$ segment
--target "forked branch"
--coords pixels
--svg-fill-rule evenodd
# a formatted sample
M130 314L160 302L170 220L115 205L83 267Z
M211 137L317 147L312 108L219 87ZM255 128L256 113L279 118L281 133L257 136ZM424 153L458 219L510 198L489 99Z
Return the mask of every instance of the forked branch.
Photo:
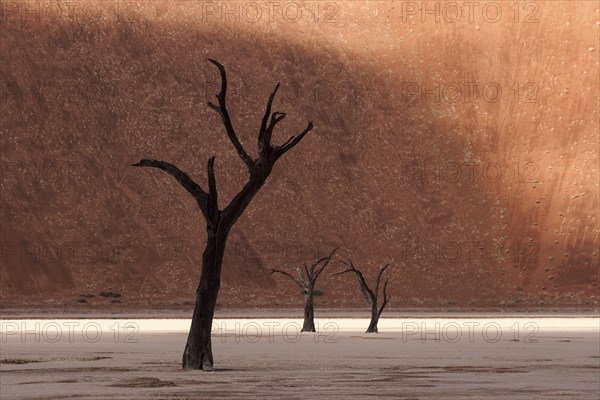
M327 266L338 249L336 246L328 256L322 258L316 262L311 265L311 275L315 280L320 275ZM323 263L323 265L319 268L316 267L321 263Z
M270 269L271 273L280 273L287 276L303 289L308 290L314 287L317 279L321 273L325 268L337 250L337 246L328 256L322 258L315 262L309 267L305 261L302 266L296 265L292 267L286 267L289 269L294 269L298 276L297 278L288 272L276 269ZM318 268L317 267L322 263L324 264Z
M275 160L282 156L288 151L298 144L304 137L307 133L311 131L314 127L312 121L310 121L307 126L301 134L297 136L293 136L288 139L281 147L277 146L273 146L273 153Z
M368 286L362 272L355 268L350 258L349 257L347 262L342 260L339 262L348 266L349 268L345 270L336 273L333 275L339 275L351 272L355 274L362 294L366 303L370 306L376 302L376 298L372 290Z
M386 269L389 267L389 264L387 264L380 268L380 269L377 276L376 281L374 295L375 293L375 297L377 297L379 292L379 289L381 278Z
M208 60L215 65L219 69L221 77L221 88L220 93L216 95L219 104L216 105L209 101L208 106L215 110L221 117L228 136L233 145L241 158L250 170L254 164L254 162L244 149L237 136L233 127L231 119L227 109L226 102L227 80L226 72L224 66L218 62L212 59Z
M275 124L285 117L284 113L274 113L271 117L271 111L273 102L276 94L280 86L280 83L277 83L274 90L270 96L268 100L264 115L262 120L260 129L258 137L258 148L260 154L266 156L270 155L272 149L271 144L271 135ZM274 122L274 120L278 114L282 114L283 115L278 121ZM267 126L270 116L271 118L271 123Z

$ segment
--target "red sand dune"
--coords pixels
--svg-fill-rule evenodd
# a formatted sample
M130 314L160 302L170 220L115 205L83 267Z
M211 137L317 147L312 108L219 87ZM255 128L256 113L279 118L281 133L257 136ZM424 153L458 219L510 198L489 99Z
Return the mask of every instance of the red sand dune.
M0 73L2 78L1 127L1 300L4 307L34 305L66 307L179 305L193 299L205 237L203 219L193 200L174 180L159 171L130 168L128 164L146 157L173 162L204 185L206 159L215 154L221 206L245 183L244 169L215 114L205 104L217 92L218 74L205 59L214 57L226 66L230 79L229 108L243 145L252 154L265 101L277 80L283 84L275 109L288 113L275 136L281 143L313 119L316 129L277 164L272 176L232 231L224 264L220 304L238 307L299 305L303 298L289 280L269 275L268 269L313 260L339 244L341 257L348 252L371 279L381 264L391 263L390 281L391 307L518 307L561 306L598 307L598 192L598 11L596 2L535 2L536 9L520 4L519 15L504 1L500 20L478 13L448 22L458 14L424 14L400 2L353 2L303 3L298 10L287 5L255 15L246 3L234 2L228 15L220 2L144 1L135 3L95 3L93 8L59 2L62 11L44 2L2 2ZM319 306L362 306L355 280L323 274ZM102 291L120 292L120 305L97 295ZM96 294L78 304L81 293Z

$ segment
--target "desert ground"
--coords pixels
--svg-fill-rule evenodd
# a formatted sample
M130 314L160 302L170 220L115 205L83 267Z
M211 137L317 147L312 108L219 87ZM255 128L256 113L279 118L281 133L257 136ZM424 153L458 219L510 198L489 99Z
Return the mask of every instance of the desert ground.
M367 318L317 318L319 333L299 333L302 320L286 318L219 318L214 321L213 334L214 372L182 370L179 363L190 319L79 318L59 319L2 319L1 324L1 399L133 399L298 398L508 399L598 399L600 387L600 321L596 315L502 315L462 314L458 315L414 315L381 319L378 334L363 334L368 322Z

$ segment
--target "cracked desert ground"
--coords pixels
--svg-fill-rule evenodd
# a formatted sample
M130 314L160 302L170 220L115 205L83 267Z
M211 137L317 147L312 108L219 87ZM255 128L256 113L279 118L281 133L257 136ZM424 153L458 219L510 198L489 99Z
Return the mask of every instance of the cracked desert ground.
M213 350L215 358L215 372L182 371L180 360L189 322L185 319L122 319L2 320L1 373L1 399L143 399L306 398L499 399L598 399L600 383L599 364L600 360L599 321L595 315L565 316L508 316L464 315L447 317L421 316L381 319L379 335L362 333L369 320L362 318L317 318L319 334L299 333L300 319L251 318L241 319L228 318L216 319L213 326Z

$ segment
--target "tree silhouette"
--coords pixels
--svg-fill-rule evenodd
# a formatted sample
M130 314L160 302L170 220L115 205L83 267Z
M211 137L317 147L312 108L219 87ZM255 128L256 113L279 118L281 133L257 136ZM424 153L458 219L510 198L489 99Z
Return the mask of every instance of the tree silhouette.
M206 221L207 240L203 255L200 281L196 293L196 300L190 329L182 360L183 369L213 370L213 358L211 342L211 328L220 284L222 263L227 239L231 229L269 176L276 161L300 142L313 127L312 121L298 136L291 136L282 146L272 145L272 135L275 127L287 116L284 112L271 112L272 105L280 84L276 85L268 100L258 135L258 157L254 159L249 156L238 139L233 126L226 104L227 80L225 68L217 61L209 59L219 70L221 79L221 90L217 95L218 105L208 101L208 106L217 112L221 118L228 137L247 168L249 175L248 181L223 210L219 209L217 188L214 171L214 156L209 158L207 163L208 191L204 190L184 172L174 165L163 161L144 159L133 166L158 168L173 176L195 199Z
M387 293L388 278L386 280L383 287L383 304L378 309L378 297L381 279L383 274L390 264L387 264L381 267L377 276L374 290L371 290L368 286L362 272L354 266L350 258L348 258L348 261L339 261L348 266L348 269L335 273L334 275L344 274L350 272L354 273L356 277L362 294L367 305L371 307L371 320L366 333L377 333L378 331L377 325L381 314L383 311L389 300Z
M309 266L308 267L305 261L302 267L298 266L293 267L297 275L297 277L290 273L285 271L275 269L271 269L271 273L280 273L287 276L303 290L305 302L304 307L304 319L303 326L301 331L316 332L314 321L314 289L316 281L330 261L337 250L337 246L329 255L320 259ZM322 262L324 264L319 267Z

